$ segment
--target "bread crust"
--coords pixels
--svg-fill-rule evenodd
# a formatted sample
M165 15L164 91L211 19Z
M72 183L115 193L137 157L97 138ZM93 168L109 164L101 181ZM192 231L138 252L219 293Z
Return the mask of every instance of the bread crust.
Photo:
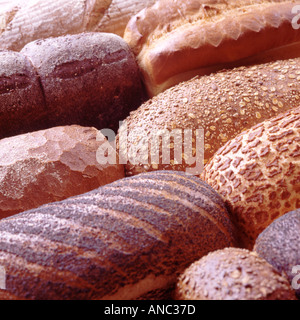
M28 43L36 40L41 39L85 32L104 32L117 34L122 37L126 26L131 17L144 8L153 4L156 0L56 0L52 1L38 0L14 0L13 2L9 1L0 4L0 49L19 51Z
M93 127L68 126L56 127L16 136L0 140L0 219L16 214L20 212L38 207L44 204L62 200L72 196L86 192L124 177L124 167L120 165L97 163L97 151L106 140L104 136ZM112 147L107 151L111 152Z
M276 219L285 214L300 207L299 191L300 185L300 109L299 107L265 121L240 134L220 148L205 167L200 177L214 188L223 198L232 213L232 218L239 231L240 245L252 250L257 236Z
M146 295L174 285L177 277L189 264L211 251L235 245L232 224L227 210L219 195L209 186L198 178L185 175L184 173L164 171L146 174L135 177L120 180L87 193L16 215L0 221L0 265L6 269L6 288L9 293L22 298L41 300L45 299L84 300L102 299L107 300L136 299Z
M151 7L142 11L130 20L124 34L124 38L136 54L140 66L143 72L149 95L153 96L169 87L186 79L186 72L192 72L191 76L198 74L205 74L234 62L238 65L246 62L241 60L275 48L279 48L300 42L300 33L292 27L292 9L295 5L294 1L251 0L239 1L212 0L208 1L194 0L180 2L175 1L161 0ZM260 61L260 57L256 56L256 62ZM278 59L281 55L276 55Z
M126 119L117 136L118 142L124 128L127 128L127 143L120 139L119 152L123 154L127 151L128 157L126 164L126 175L130 176L146 171L161 170L165 169L185 171L189 168L193 168L196 164L191 165L183 158L179 164L175 162L163 163L162 156L162 148L159 150L160 154L159 163L154 163L151 159L150 149L145 155L149 157L143 162L141 155L145 153L144 149L161 130L166 130L171 134L173 130L193 130L194 134L199 129L204 129L204 145L197 148L196 143L192 145L198 154L204 149L204 163L205 165L222 146L241 132L250 128L255 125L300 105L300 58L288 60L281 60L264 64L222 71L208 76L198 77L175 86L145 102ZM170 143L171 161L175 148Z

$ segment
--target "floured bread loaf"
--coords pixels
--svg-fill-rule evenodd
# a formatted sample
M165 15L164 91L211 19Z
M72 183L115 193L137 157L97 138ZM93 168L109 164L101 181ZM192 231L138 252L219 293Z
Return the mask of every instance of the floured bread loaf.
M106 140L99 131L94 128L77 126L71 126L57 127L12 137L0 140L0 219L29 209L35 208L43 204L61 200L76 195L84 193L124 177L124 167L120 165L99 164L97 160L97 151Z
M9 293L21 298L34 299L109 299L118 300L137 299L152 291L159 295L159 291L174 286L178 275L191 263L211 251L235 245L234 230L227 210L220 196L210 187L198 178L185 175L184 173L163 171L143 174L130 178L125 178L87 193L0 220L0 265L6 269L6 288Z
M130 18L144 8L153 4L156 0L28 0L24 1L20 0L0 1L0 49L19 51L28 43L35 40L90 31L114 33L122 37L126 26Z

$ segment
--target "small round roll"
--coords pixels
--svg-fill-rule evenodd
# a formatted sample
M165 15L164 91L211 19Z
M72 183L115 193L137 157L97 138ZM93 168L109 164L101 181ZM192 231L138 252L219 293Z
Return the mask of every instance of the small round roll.
M268 263L264 259L260 258L254 253L245 249L235 248L227 248L215 251L210 253L187 268L179 278L176 289L176 298L184 300L296 300L295 294L286 278L281 275Z

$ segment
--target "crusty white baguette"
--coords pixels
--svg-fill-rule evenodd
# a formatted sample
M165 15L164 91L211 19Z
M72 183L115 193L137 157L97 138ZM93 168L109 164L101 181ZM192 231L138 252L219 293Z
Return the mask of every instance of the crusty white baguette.
M0 138L61 125L78 124L84 126L92 126L98 129L107 128L117 130L120 121L129 114L129 111L138 107L144 99L144 91L139 70L135 58L125 41L120 37L114 34L91 32L33 41L25 46L20 52L6 51L0 52Z
M37 39L60 36L68 34L74 34L88 31L109 32L122 36L127 23L132 16L144 8L154 3L154 0L28 0L24 1L20 0L9 2L0 3L0 49L6 49L18 51L26 44Z
M123 36L137 56L138 62L143 72L149 95L153 96L173 85L197 75L204 75L223 68L260 62L261 57L264 62L276 58L283 58L283 54L290 59L300 55L300 32L293 27L292 21L295 15L291 12L297 1L273 0L192 0L182 1L160 0L151 7L143 10L130 20ZM258 54L254 59L244 60ZM278 48L278 52L273 50Z
M241 245L251 250L258 235L276 219L285 214L300 207L300 199L299 195L300 185L300 106L263 122L240 134L220 148L205 167L201 177L222 196L232 214L232 220L237 227Z
M187 171L196 166L196 160L188 161L204 150L204 164L227 142L243 131L265 120L273 117L281 113L300 106L300 58L297 58L258 65L227 70L206 76L196 78L173 87L145 102L127 117L118 133L118 147L121 154L127 154L126 169L126 175L131 176L142 172L162 169ZM178 129L184 135L184 130L192 130L195 138L198 129L203 129L204 139L203 144L198 147L196 141L192 146L196 152L192 155L184 151L184 137L182 143L177 139L177 146L182 147L182 155L175 162L176 143L171 141L166 147L156 144L159 154L158 163L150 157L155 151L155 145L151 142L163 130L171 135ZM164 162L163 155L169 149L172 161ZM126 127L127 133L125 139L119 139ZM167 142L167 133L162 138ZM203 141L200 136L198 142Z
M183 173L162 171L123 179L90 192L13 216L0 221L0 266L6 270L6 288L9 294L20 298L41 300L48 299L90 299L107 299L120 300L137 299L149 293L173 286L177 277L189 264L211 251L235 245L234 231L226 208L219 195L210 187L198 178L186 175Z
M106 140L102 134L95 128L74 125L72 126L56 127L0 140L0 219L17 213L37 207L46 203L62 200L68 197L84 193L124 177L124 166L114 164L100 164L97 160L97 151Z

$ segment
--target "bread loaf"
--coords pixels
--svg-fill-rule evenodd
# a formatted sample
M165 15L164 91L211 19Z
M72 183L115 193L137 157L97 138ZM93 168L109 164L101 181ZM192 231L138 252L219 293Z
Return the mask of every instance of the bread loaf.
M0 221L0 265L6 269L6 288L9 293L21 298L42 300L47 299L115 299L136 299L148 292L170 287L175 284L177 276L191 263L211 251L235 245L233 229L228 212L219 195L210 187L198 178L178 172L159 171L154 173L147 173L134 177L122 179L84 194L18 214Z
M105 142L105 138L94 128L74 126L57 127L12 137L0 140L0 219L29 209L35 208L43 204L61 200L76 195L84 193L124 177L124 167L120 165L105 165L99 164L96 157L98 149Z
M248 250L237 248L225 248L210 253L187 268L179 278L177 285L176 292L177 299L188 300L297 300L293 291L287 279L274 269L269 263L252 252Z
M52 1L48 0L15 0L4 4L0 3L0 49L19 51L28 43L40 39L44 39L50 37L56 37L69 34L75 34L83 32L92 31L114 33L123 37L124 30L130 18L144 8L154 3L154 0L56 0Z
M204 75L220 69L252 63L266 62L274 59L299 57L300 48L300 32L293 27L293 20L295 16L292 11L297 1L273 0L194 0L182 1L160 0L150 7L141 11L129 21L124 34L124 38L136 54L138 62L143 73L145 82L149 95L153 96L178 83L191 78L196 75Z
M260 257L266 259L278 272L286 274L292 286L295 290L298 298L300 298L299 278L300 266L300 209L296 210L285 214L270 224L257 238L255 243L254 250Z
M98 129L107 128L117 130L120 121L129 114L130 110L136 109L144 100L144 92L139 71L134 57L127 45L119 36L105 33L82 33L75 35L71 35L34 41L25 46L19 54L11 51L0 53L3 58L1 61L0 92L1 111L0 116L0 138L52 127L76 124L84 126L92 126Z
M300 58L247 67L242 67L231 70L227 70L185 82L171 88L147 101L128 117L119 131L118 139L127 130L126 139L120 139L119 152L128 156L126 162L126 175L130 176L146 171L167 169L183 171L194 169L196 161L192 158L202 153L204 147L204 165L213 156L218 149L241 132L261 122L300 105ZM167 133L172 134L179 129L184 136L184 130L191 129L195 136L197 129L204 129L200 140L204 144L197 147L197 143L193 142L193 148L196 154L186 154L177 163L173 160L177 145L170 143L168 147L171 155L171 162L164 162L162 158L162 144L159 152L159 162L154 162L150 154L156 146L151 142L160 132L165 130L164 138L166 141ZM183 136L182 151L185 138ZM163 147L165 152L167 147Z
M30 60L23 55L17 52L7 51L2 51L0 54L0 138L13 135L17 133L21 133L31 128L35 128L36 130L46 128L48 125L47 112L43 92L41 88L38 75Z
M243 245L251 250L258 235L277 218L290 211L300 208L299 192L300 188L300 107L259 124L240 134L223 146L205 167L201 177L222 196L232 214L232 219L237 227Z

